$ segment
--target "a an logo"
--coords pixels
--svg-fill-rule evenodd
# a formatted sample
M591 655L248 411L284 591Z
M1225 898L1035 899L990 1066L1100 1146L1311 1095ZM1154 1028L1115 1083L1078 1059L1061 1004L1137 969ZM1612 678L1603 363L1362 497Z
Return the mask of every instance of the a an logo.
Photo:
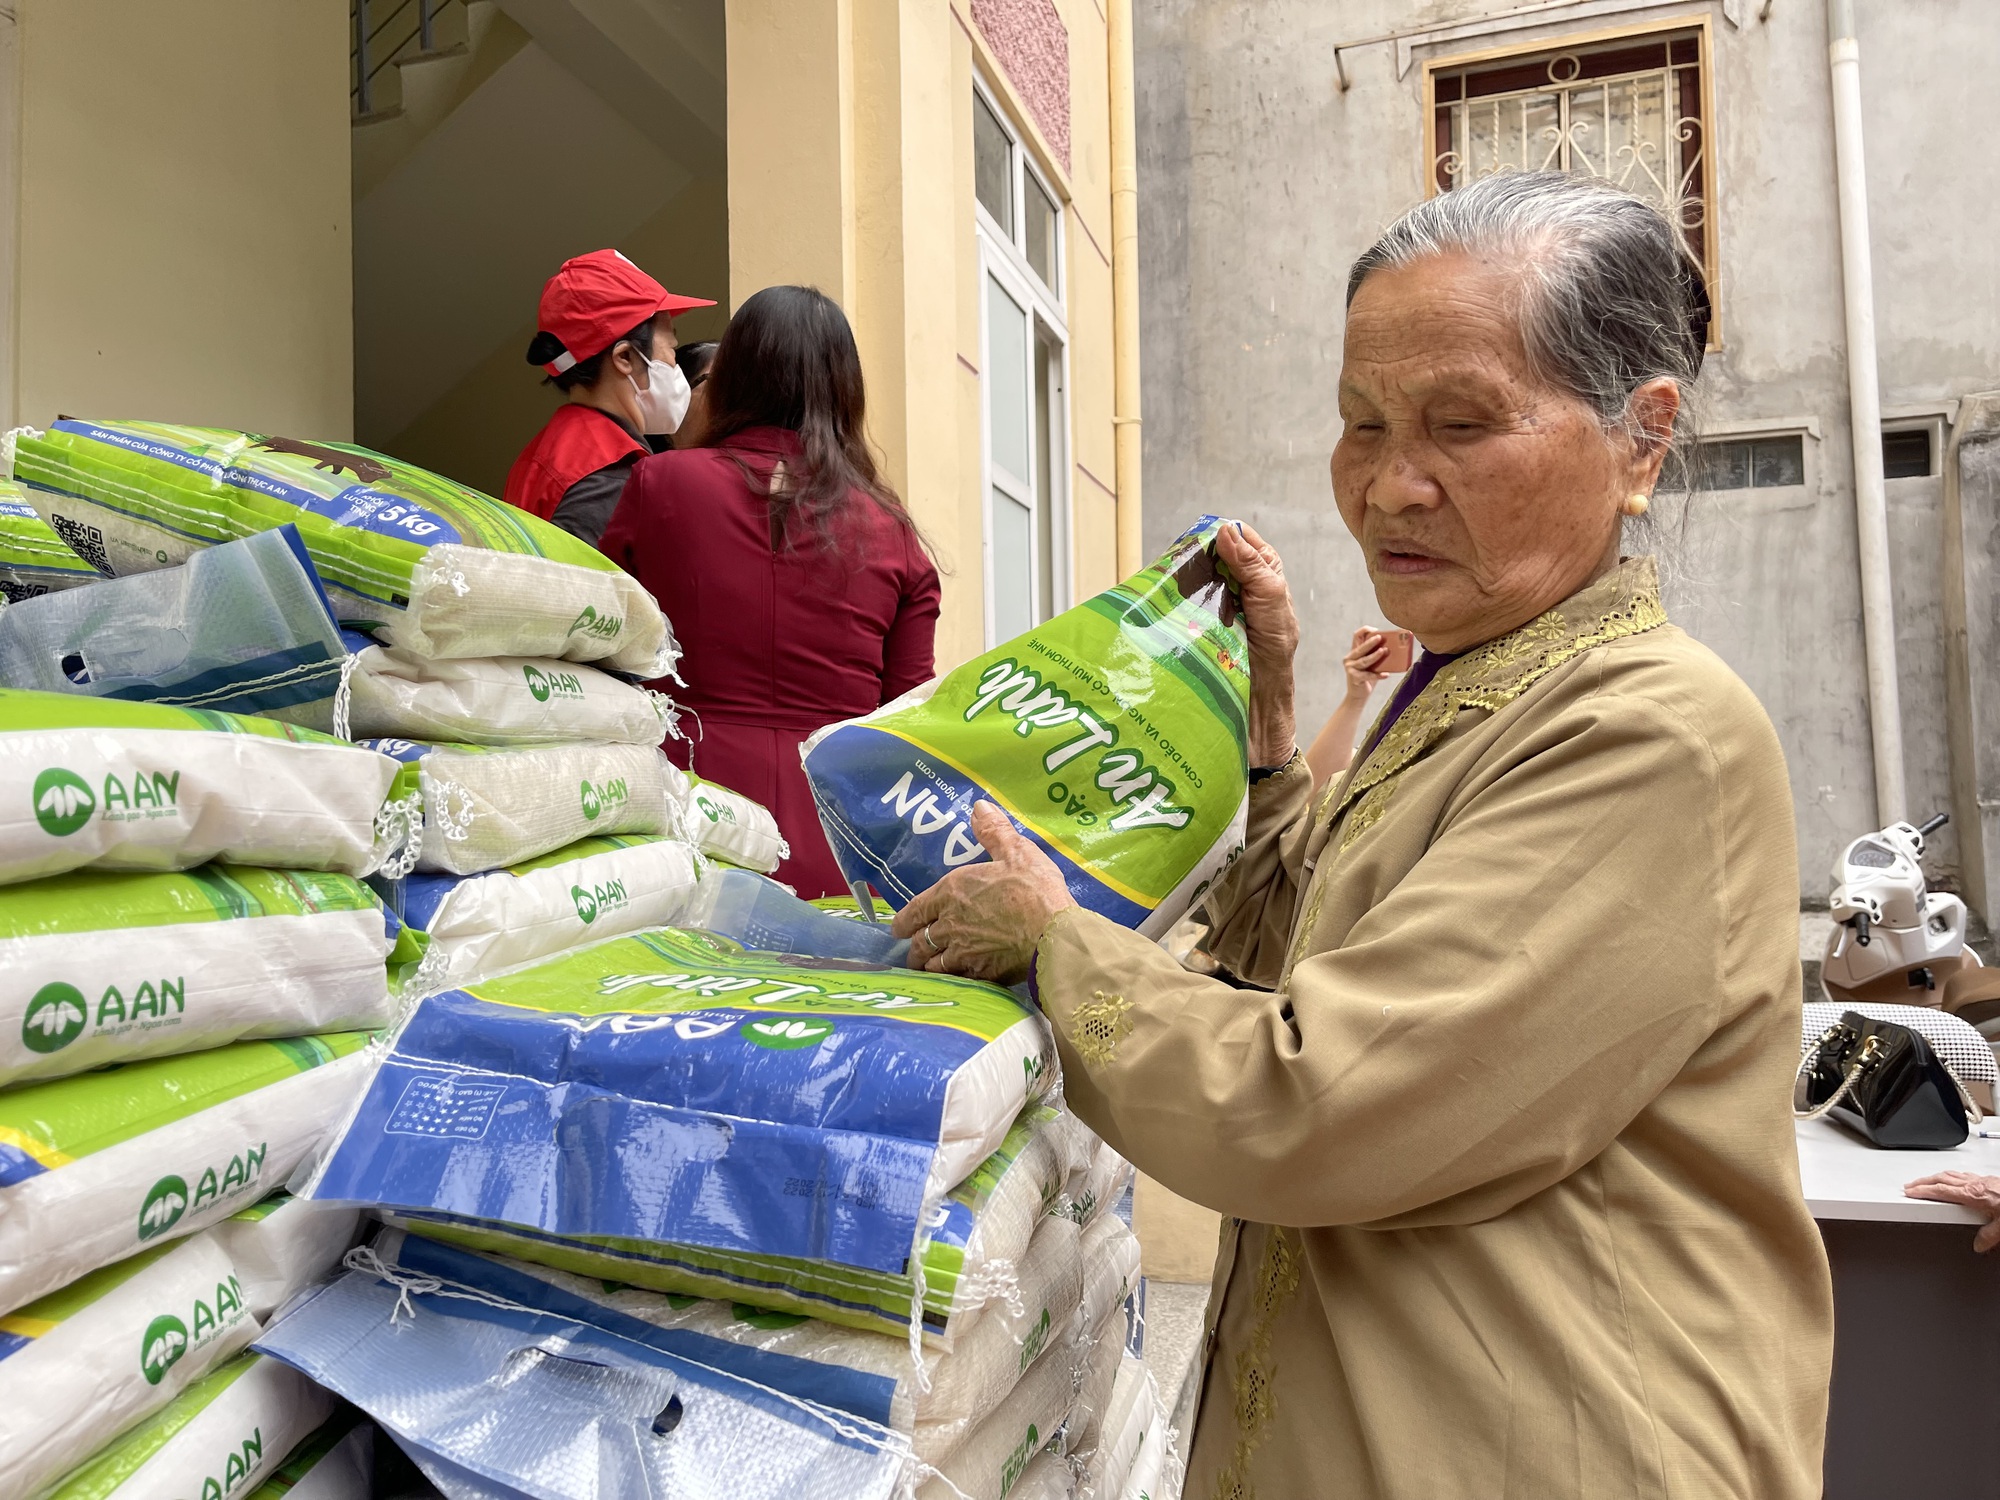
M588 780L581 781L580 800L582 810L587 820L594 821L603 813L625 804L629 799L629 791L625 778L619 777L596 786Z
M582 681L574 674L565 672L547 672L525 662L522 666L523 675L528 689L537 702L547 703L551 698L581 700L584 696Z
M74 773L59 767L49 767L37 777L32 792L35 815L43 830L53 837L66 837L84 826L96 809L96 800L88 785Z
M736 820L733 810L724 804L712 800L706 796L698 793L695 798L696 804L711 822L719 823L725 821L734 824Z
M834 1032L835 1027L832 1021L816 1017L792 1017L788 1018L754 1019L745 1021L739 1030L754 1045L771 1050L794 1050L816 1045Z
M594 922L598 912L598 905L593 893L578 884L572 887L572 896L579 919L587 925Z
M610 881L588 888L578 884L572 887L571 895L580 920L587 925L594 923L598 916L630 904L622 881Z
M141 1356L142 1371L148 1384L156 1387L189 1347L186 1325L177 1317L166 1313L152 1320L142 1337Z
M139 1213L138 1236L142 1241L150 1239L172 1228L185 1212L188 1201L188 1190L185 1180L175 1175L168 1175L158 1180L148 1192Z
M1030 1424L1024 1438L1003 1464L1001 1480L1001 1494L1011 1489L1029 1462L1041 1448L1042 1442L1036 1425Z
M572 634L580 633L600 639L608 640L617 638L623 627L622 617L611 615L599 615L592 606L586 604L568 631Z
M28 1003L22 1022L22 1040L31 1051L47 1054L58 1051L70 1044L82 1033L87 1022L87 1003L82 993L73 986L62 982L53 982L42 987Z

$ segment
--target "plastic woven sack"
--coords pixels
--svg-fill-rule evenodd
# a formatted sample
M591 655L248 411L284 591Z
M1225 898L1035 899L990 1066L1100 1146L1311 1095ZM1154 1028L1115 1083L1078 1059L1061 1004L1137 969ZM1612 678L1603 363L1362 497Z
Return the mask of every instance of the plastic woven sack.
M1031 1367L1002 1400L935 1466L939 1473L917 1489L917 1500L1003 1500L1044 1447L1054 1439L1067 1420L1074 1402L1077 1354L1071 1330L1061 1330L1050 1352Z
M904 966L910 942L894 938L887 924L872 924L828 911L795 895L788 887L753 871L717 864L706 869L680 925L721 934L751 949L855 960L881 966Z
M437 661L376 643L351 629L342 636L354 664L346 669L345 696L275 716L347 737L388 737L501 746L593 741L656 745L672 732L673 710L665 697L581 663L515 656Z
M367 886L347 875L267 870L216 864L184 872L140 873L77 872L0 888L0 1085L77 1073L111 1063L196 1051L241 1040L372 1028L388 1024L391 1012L385 964L392 948L380 902Z
M390 909L413 937L408 946L420 962L399 965L398 978L403 994L413 996L473 982L591 942L680 921L697 888L698 856L685 844L659 836L633 835L583 840L509 868L477 875L417 874L397 880L371 877Z
M330 606L310 566L295 528L289 526L197 553L185 565L31 599L0 613L0 683L13 687L239 713L277 712L290 718L311 704L330 711L340 681L343 646Z
M1078 1500L1120 1500L1148 1430L1165 1422L1153 1376L1141 1359L1128 1353L1122 1358L1094 1452L1085 1460L1077 1489Z
M804 766L833 851L851 885L870 884L898 908L952 869L985 857L969 826L975 800L995 801L1057 863L1078 903L1154 938L1161 937L1242 846L1246 800L1247 643L1235 603L1215 559L1212 541L1224 522L1205 516L1147 570L868 715L820 729L804 745Z
M299 1302L258 1341L257 1348L292 1364L367 1412L447 1495L526 1495L541 1500L621 1500L670 1495L676 1500L888 1500L902 1485L907 1464L894 1433L860 1413L887 1400L887 1383L875 1377L735 1346L682 1329L659 1329L501 1265L432 1245L420 1270L357 1251L349 1263L361 1267Z
M71 549L37 513L21 487L0 477L0 602L14 603L95 582L102 576Z
M646 678L668 675L678 654L669 626L648 593L591 546L514 507L409 464L351 445L146 422L62 420L43 433L24 428L14 435L13 476L57 534L98 570L115 577L178 564L201 548L295 523L341 618L420 655L445 659L510 655L593 661Z
M742 794L674 768L673 775L681 808L682 835L704 854L756 872L769 874L790 856L789 846L782 836L773 815L760 804Z
M157 1246L94 1272L0 1320L0 1494L24 1496L87 1460L134 1423L159 1410L199 1378L248 1344L277 1306L337 1262L355 1236L356 1214L282 1198L244 1212L192 1237Z
M993 1156L948 1195L926 1230L919 1261L924 1273L921 1290L906 1266L888 1272L818 1260L725 1252L702 1246L614 1238L549 1235L511 1226L433 1216L391 1218L447 1242L652 1290L743 1302L907 1339L912 1306L922 1292L921 1340L932 1349L955 1350L992 1305L1016 1294L1020 1262L1043 1216L1060 1204L1071 1117L1037 1104L1025 1111Z
M999 1145L1029 1095L1052 1079L1047 1027L1003 989L944 976L751 953L715 935L663 929L586 947L543 964L416 1002L317 1181L314 1196L513 1223L540 1233L683 1241L732 1252L800 1257L901 1272L925 1212Z
M250 1500L375 1500L374 1465L375 1428L348 1409L339 1413L291 1453L275 1473L250 1496Z
M1122 1493L1122 1500L1176 1500L1180 1493L1181 1465L1173 1449L1172 1434L1164 1418L1156 1418L1146 1429Z
M1067 1462L1052 1451L1045 1450L1030 1462L1014 1486L1007 1491L1007 1500L1073 1500L1078 1493L1076 1478Z
M12 1310L101 1266L216 1223L280 1186L350 1104L364 1076L366 1032L290 1040L244 1042L200 1053L128 1064L0 1092L0 1310Z
M215 860L266 867L330 870L358 876L372 872L405 843L416 811L416 776L387 756L272 720L224 713L0 688L0 885L87 867L132 870L185 869Z
M251 1353L229 1362L192 1384L164 1408L123 1436L54 1488L46 1500L159 1500L163 1497L232 1497L246 1494L279 1469L286 1456L332 1416L337 1398L284 1364Z
M424 812L423 843L416 870L468 875L510 867L593 836L672 833L677 822L666 777L672 768L658 748L647 745L584 743L502 748L468 745L434 745L397 739L374 739L363 743L419 770Z

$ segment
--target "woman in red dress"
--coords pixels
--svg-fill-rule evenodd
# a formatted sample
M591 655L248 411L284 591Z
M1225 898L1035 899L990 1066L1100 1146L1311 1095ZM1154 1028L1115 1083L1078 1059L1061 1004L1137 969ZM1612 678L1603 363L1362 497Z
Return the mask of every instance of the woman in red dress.
M682 645L685 688L662 684L684 709L684 739L665 746L677 763L770 807L792 851L776 876L808 898L846 890L818 820L800 762L800 742L823 725L871 711L932 676L939 578L906 508L876 471L863 433L863 380L852 332L838 305L812 288L778 285L745 301L720 341L706 385L709 418L701 447L668 451L639 461L599 546L655 595Z

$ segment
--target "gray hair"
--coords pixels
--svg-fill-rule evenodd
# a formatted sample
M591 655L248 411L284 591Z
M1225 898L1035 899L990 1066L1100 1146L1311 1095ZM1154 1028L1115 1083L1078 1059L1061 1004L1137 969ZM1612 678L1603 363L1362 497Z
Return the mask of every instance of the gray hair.
M1354 263L1346 289L1349 306L1370 273L1453 251L1502 258L1519 269L1519 326L1531 366L1540 377L1591 407L1606 430L1639 435L1628 406L1637 387L1662 376L1677 381L1684 399L1669 460L1683 459L1692 439L1691 396L1708 338L1709 304L1701 273L1674 225L1651 204L1600 179L1567 173L1510 171L1495 174L1426 200L1402 216Z

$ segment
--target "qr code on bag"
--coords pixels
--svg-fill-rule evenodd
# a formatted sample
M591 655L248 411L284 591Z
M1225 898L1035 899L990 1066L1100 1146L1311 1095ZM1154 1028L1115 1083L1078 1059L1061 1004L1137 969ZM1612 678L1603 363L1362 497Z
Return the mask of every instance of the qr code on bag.
M109 576L112 570L106 553L101 529L78 522L58 514L50 515L50 525L57 535L75 553L99 572Z

